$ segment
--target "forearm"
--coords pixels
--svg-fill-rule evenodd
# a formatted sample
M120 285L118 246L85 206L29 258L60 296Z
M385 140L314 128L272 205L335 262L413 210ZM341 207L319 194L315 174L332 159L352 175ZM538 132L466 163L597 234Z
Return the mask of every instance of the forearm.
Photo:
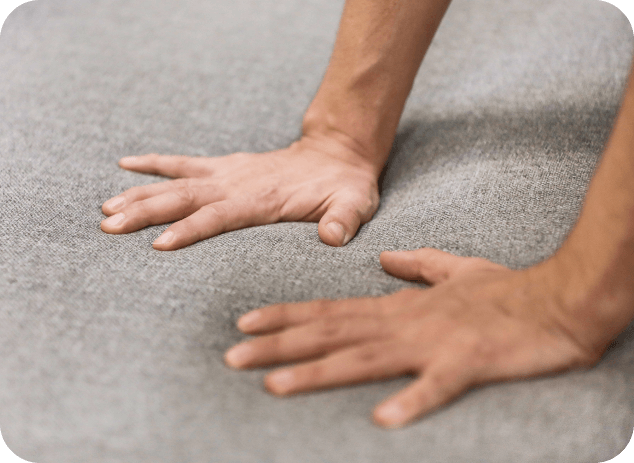
M634 69L630 76L623 102L612 133L599 166L592 181L578 222L570 236L551 261L559 276L567 276L561 283L567 305L572 308L583 337L592 347L601 350L619 333L623 330L634 317Z
M370 161L378 175L387 159L404 105L419 67L448 6L451 0L347 0L345 6L332 56L322 83L304 118L303 129L304 136L320 139L333 137Z

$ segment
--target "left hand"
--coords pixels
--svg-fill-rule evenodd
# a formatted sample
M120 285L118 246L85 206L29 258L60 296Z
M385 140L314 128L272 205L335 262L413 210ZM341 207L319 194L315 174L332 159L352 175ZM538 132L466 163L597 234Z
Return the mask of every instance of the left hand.
M378 180L383 160L373 159L366 152L356 151L334 137L306 132L301 139L286 148L264 153L237 153L221 157L170 156L153 154L120 159L120 166L131 171L169 176L175 179L149 185L133 187L105 202L101 208L107 217L100 225L105 233L120 234L133 232L148 226L173 222L153 244L154 249L165 251L175 250L228 231L285 221L306 221L319 222L318 233L323 242L332 246L345 246L355 235L360 225L369 221L379 206Z
M233 347L224 357L228 365L235 368L250 368L282 363L303 362L271 373L265 377L265 387L275 395L285 395L406 375L415 375L416 379L407 387L376 407L373 416L376 423L388 427L397 427L448 403L478 384L543 375L578 367L589 367L598 361L602 353L585 341L570 311L553 292L558 285L552 283L553 274L547 274L542 265L522 271L514 271L483 259L458 257L435 249L420 249L415 251L381 253L381 264L388 273L403 279L423 281L431 285L432 289L408 289L383 297L330 301L324 300L293 304L278 304L250 312L237 321L242 332L260 336Z

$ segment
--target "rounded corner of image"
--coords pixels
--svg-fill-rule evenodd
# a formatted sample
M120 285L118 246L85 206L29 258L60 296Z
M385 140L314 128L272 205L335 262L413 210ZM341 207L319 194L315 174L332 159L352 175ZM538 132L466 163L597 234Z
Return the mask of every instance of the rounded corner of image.
M0 34L2 34L2 30L7 22L7 19L21 7L28 3L30 3L34 1L32 0L27 0L21 2L14 6L12 10L3 17L0 17Z
M34 463L29 460L27 460L21 457L21 456L14 452L12 448L10 447L8 442L7 441L6 436L0 429L0 446L3 446L2 445L17 458L17 461L21 461L29 463Z

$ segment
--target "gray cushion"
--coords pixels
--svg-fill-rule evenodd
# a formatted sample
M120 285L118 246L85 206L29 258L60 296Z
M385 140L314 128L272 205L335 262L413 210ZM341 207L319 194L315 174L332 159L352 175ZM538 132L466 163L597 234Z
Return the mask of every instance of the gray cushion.
M319 83L333 43L343 1L295 0L48 0L24 4L7 19L0 40L0 426L10 447L23 458L38 462L480 462L599 462L613 457L625 447L634 426L634 326L621 335L597 367L560 376L480 387L446 408L400 431L383 431L370 423L372 406L410 381L406 378L283 399L266 394L261 384L265 371L234 372L223 365L222 352L242 338L233 323L248 310L274 302L387 294L410 285L385 274L378 263L379 251L433 246L460 254L483 256L518 269L539 261L555 251L574 224L591 175L612 125L632 57L634 40L628 21L616 8L596 0L454 0L423 65L405 111L383 184L382 207L346 248L331 248L320 242L314 223L284 223L231 232L169 254L154 251L150 245L166 226L153 227L122 237L100 232L101 202L130 187L159 180L117 168L118 157L151 152L208 156L281 148L297 138L302 115Z

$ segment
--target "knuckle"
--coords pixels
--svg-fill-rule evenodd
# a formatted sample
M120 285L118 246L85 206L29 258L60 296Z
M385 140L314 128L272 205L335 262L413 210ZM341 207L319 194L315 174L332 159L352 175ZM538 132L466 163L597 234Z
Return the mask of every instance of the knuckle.
M359 217L364 215L363 207L358 201L354 201L349 203L347 202L341 202L335 205L335 210L344 216L354 216Z
M382 357L385 353L385 349L379 346L373 345L369 345L359 349L356 355L357 360L362 363L374 363Z
M187 175L193 166L192 157L188 156L177 156L175 159L175 164L178 175Z
M213 229L215 234L224 233L231 225L228 220L228 214L226 209L222 206L220 206L215 203L211 203L206 205L199 209L198 213L202 214L201 218L205 224L205 229ZM199 229L199 233L201 237L206 235L205 234L202 229Z
M482 362L488 363L493 361L496 355L496 348L494 342L489 338L472 330L460 332L461 343L466 352L467 356L473 359L476 359Z
M330 339L338 338L343 335L347 327L344 325L348 324L341 320L333 318L326 318L318 321L317 332L321 338Z
M263 186L259 194L260 199L265 200L272 200L278 198L280 194L280 187L276 184L269 184Z
M192 189L190 185L189 180L185 180L182 184L182 187L176 189L174 193L178 196L179 200L185 205L190 206L194 204L196 196Z
M365 223L370 220L378 208L379 204L379 198L378 193L375 193L369 196L364 197L359 201L358 210L358 214L362 222Z
M151 212L148 205L147 201L137 201L132 204L127 208L124 209L126 217L130 217L143 218L148 216Z
M219 219L223 219L226 215L226 210L222 207L216 204L212 203L213 204L208 204L202 207L201 210L203 212L207 215Z

